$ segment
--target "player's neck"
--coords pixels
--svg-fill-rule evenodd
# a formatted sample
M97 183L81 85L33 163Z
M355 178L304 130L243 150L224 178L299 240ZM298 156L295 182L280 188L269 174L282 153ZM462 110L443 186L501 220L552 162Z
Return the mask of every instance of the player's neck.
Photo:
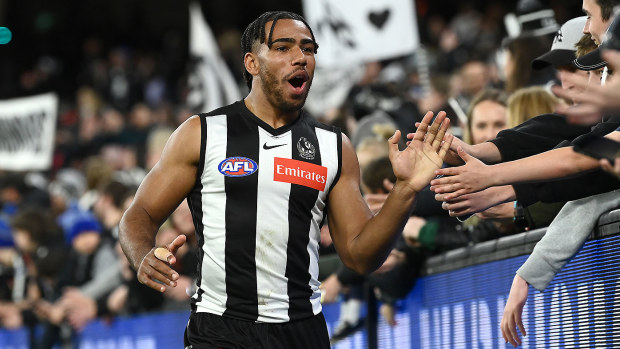
M244 100L246 107L255 115L273 128L276 129L290 123L296 119L299 114L299 110L288 112L283 111L272 104L268 101L267 97L262 94L252 90Z

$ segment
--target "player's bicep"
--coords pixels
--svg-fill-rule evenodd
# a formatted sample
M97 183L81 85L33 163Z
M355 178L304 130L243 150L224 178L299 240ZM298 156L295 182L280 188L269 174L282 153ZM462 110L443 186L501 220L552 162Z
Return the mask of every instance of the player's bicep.
M372 216L371 212L363 198L360 189L360 170L356 155L350 142L347 137L343 135L342 158L342 166L340 178L336 184L332 189L329 196L328 211L328 220L332 239L336 248L342 256L345 252L350 241L353 240Z
M196 117L188 120L183 124L172 134L163 151L160 160L144 179L139 188L132 205L145 210L149 215L154 223L162 223L189 193L195 184L200 157L201 138L200 119Z

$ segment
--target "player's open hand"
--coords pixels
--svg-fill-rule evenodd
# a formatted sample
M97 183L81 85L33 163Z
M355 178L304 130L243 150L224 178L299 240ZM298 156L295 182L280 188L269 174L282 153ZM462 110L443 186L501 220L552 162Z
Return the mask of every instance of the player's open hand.
M453 137L452 141L443 161L448 164L453 165L461 165L465 163L459 156L457 151L458 147L462 147L465 151L469 153L471 145L468 144L456 137ZM407 133L407 139L412 140L416 133ZM416 121L415 128L419 127L421 123ZM411 143L409 141L407 144Z
M442 199L449 201L466 194L480 191L491 186L490 178L485 172L488 166L479 160L465 152L462 148L458 148L459 156L465 161L465 165L457 167L443 168L436 171L437 175L446 176L444 177L435 179L431 181L431 190L438 194L445 194Z
M186 241L186 236L181 234L165 247L155 247L145 256L140 264L137 274L138 280L141 283L158 291L165 292L165 285L172 287L176 287L179 274L169 266L177 262L175 255L177 251Z
M404 182L417 192L421 191L435 175L435 171L441 167L445 156L450 146L453 136L449 134L446 134L450 121L446 116L446 112L440 112L432 123L430 123L435 113L428 111L424 117L413 138L404 150L399 151L398 146L398 141L400 138L400 131L396 131L389 141L390 150L389 155L393 168L395 174L398 180Z

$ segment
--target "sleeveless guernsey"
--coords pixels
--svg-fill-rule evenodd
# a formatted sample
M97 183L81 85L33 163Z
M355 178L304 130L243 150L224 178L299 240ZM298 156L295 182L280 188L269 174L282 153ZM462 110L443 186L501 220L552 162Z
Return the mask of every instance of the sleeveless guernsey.
M303 111L295 121L275 130L250 112L242 100L233 104L200 116L202 132L201 153L196 183L188 198L199 243L199 271L198 288L192 299L192 310L259 322L277 323L305 319L321 312L318 272L318 256L320 229L325 215L328 193L338 179L341 169L341 135L339 129L321 124Z

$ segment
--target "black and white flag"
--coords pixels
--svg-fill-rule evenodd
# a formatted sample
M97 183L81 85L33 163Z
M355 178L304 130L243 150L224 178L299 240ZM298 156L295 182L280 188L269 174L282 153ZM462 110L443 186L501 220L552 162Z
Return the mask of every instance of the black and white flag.
M188 78L189 91L186 102L193 112L207 112L241 99L239 88L220 53L214 35L204 19L200 5L195 2L190 2L190 41L189 46L190 58L194 64Z
M0 101L0 169L12 171L45 170L51 168L54 143L56 121L58 110L58 99L56 95L51 93L36 96Z
M413 0L303 0L304 16L312 28L316 39L320 46L317 58L317 67L336 67L358 62L366 62L387 59L410 54L419 46L419 36L414 4Z

